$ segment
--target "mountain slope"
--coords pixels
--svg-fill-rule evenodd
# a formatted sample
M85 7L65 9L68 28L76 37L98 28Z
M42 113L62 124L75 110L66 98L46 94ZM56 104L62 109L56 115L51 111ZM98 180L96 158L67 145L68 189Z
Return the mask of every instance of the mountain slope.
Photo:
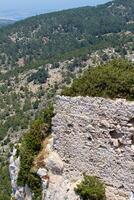
M93 45L99 43L102 35L110 33L117 33L123 31L134 31L133 20L134 22L134 16L133 12L134 6L134 1L117 0L100 6L94 7L87 7L69 10L47 14L41 15L34 17L28 19L17 23L11 27L0 32L0 52L5 54L2 58L3 64L10 65L14 66L16 62L20 58L25 58L25 63L27 64L36 59L47 59L52 57L58 55L84 47L88 47L93 48Z
M72 78L74 78L76 74L81 73L88 65L92 65L99 61L99 62L114 58L114 57L127 56L132 60L132 56L134 48L134 25L133 27L134 17L133 11L134 5L134 1L117 0L97 7L86 7L45 14L23 20L5 28L0 29L0 106L1 110L0 115L0 139L3 139L8 132L21 131L21 129L27 129L30 122L38 111L38 108L42 108L45 101L51 97L66 83L70 83Z
M113 58L126 57L133 61L134 45L134 15L133 11L134 7L134 0L117 0L101 6L93 7L86 7L47 14L34 17L16 23L5 28L0 29L0 113L0 160L1 176L3 180L0 184L0 199L3 200L3 197L6 200L10 199L10 195L4 193L8 186L10 194L10 178L7 174L8 166L7 158L12 147L13 143L17 142L23 133L28 129L31 122L35 117L39 115L40 111L45 108L49 100L53 99L56 93L60 93L63 86L72 82L72 79L82 73L89 66L96 66L97 63L101 63Z

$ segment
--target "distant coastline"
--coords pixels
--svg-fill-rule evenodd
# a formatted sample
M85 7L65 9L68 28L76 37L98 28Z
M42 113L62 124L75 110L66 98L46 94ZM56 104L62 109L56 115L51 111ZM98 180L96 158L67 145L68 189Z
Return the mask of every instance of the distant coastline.
M1 5L1 2L0 5L1 9L0 10L0 21L1 19L8 20L17 21L28 18L28 17L35 16L40 14L49 13L51 12L63 10L73 8L87 6L94 6L105 3L111 1L109 0L96 0L98 1L91 2L85 5L81 4L80 6L80 3L66 6L66 7L62 5L58 7L54 7L53 5L48 7L47 3L46 6L44 3L44 7L45 8L41 7L36 8L38 7L27 9L26 7L25 9L19 8L4 9Z

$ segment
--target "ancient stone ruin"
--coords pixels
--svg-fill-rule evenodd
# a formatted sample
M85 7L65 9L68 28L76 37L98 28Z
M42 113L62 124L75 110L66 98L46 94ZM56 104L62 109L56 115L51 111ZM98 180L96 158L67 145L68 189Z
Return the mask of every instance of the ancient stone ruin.
M103 180L106 185L107 197L108 200L129 200L132 191L134 191L134 102L128 102L125 100L113 100L101 98L83 97L76 97L72 98L68 97L62 97L58 96L55 105L55 116L53 119L52 128L54 140L54 149L60 156L64 164L63 173L59 175L65 178L63 180L69 180L72 185L81 179L83 173L90 175L95 175ZM79 199L73 197L72 200ZM72 198L66 198L70 200Z

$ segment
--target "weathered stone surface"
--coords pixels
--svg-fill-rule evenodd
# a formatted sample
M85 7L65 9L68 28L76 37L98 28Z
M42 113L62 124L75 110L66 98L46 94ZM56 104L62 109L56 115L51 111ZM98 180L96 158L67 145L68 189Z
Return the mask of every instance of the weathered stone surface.
M44 168L39 168L37 172L37 173L41 178L47 175L47 170Z
M39 168L37 172L38 175L40 176L42 184L42 199L44 200L45 198L46 191L48 187L48 182L49 178L48 177L48 173L47 169L43 168Z
M13 152L11 154L9 161L9 170L11 182L12 190L11 199L16 200L32 200L32 195L28 186L27 185L24 187L19 187L17 184L17 180L20 167L20 160L19 156L18 159L16 156L17 150L14 146Z
M75 195L74 189L75 185L69 181L70 180L64 178L64 177L59 175L55 175L51 174L50 177L49 183L49 187L48 187L46 195L44 199L45 200L79 200L79 197Z
M47 138L47 144L44 152L48 151L47 152L47 158L45 155L44 160L44 164L45 168L43 168L39 169L37 173L41 177L42 183L42 190L43 188L42 195L42 199L45 200L79 200L79 197L75 194L74 189L74 188L76 184L75 182L70 182L69 178L65 176L63 176L63 173L64 163L59 156L54 150L53 152L53 139L51 138L48 140Z
M56 100L55 109L56 116L53 119L52 133L53 137L47 139L47 144L44 150L44 167L38 169L37 173L40 177L42 181L42 200L80 200L80 198L75 194L74 189L76 185L82 178L83 171L90 175L95 175L101 178L106 183L106 192L107 200L134 200L134 177L134 102L128 102L124 100L112 100L100 98L80 97L71 98L69 97L60 97L58 96ZM16 154L16 149L14 149L10 158L10 165L9 167L13 192L12 197L18 200L31 200L32 196L28 187L20 188L17 185L17 179L19 168L19 158L15 158Z
M76 97L72 98L68 97L62 97L58 96L56 100L55 109L55 116L52 123L54 142L54 149L61 157L64 164L64 169L62 177L67 177L70 182L81 179L83 172L100 177L105 183L107 187L107 200L127 200L130 198L131 190L134 191L134 139L134 102L128 102L124 100L112 100L100 98L82 97ZM54 186L59 189L60 185ZM52 199L56 200L56 197ZM72 197L70 200L74 200Z
M134 192L131 192L131 195L130 200L134 200Z
M48 157L45 161L45 165L47 169L48 169L54 174L62 174L63 170L63 163L59 155L55 152L51 152Z

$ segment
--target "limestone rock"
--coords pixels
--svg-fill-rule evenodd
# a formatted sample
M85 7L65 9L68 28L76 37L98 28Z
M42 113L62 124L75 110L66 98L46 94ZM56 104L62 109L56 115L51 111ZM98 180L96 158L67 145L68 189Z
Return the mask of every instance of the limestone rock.
M53 174L58 174L56 175L61 174L62 174L63 170L63 163L59 155L55 152L51 152L48 157L45 161L46 165L46 168L50 170Z
M37 173L41 178L47 175L47 170L44 168L39 168L37 172Z
M32 200L32 195L29 187L27 186L29 185L25 185L24 190L24 200Z
M80 200L80 197L75 194L74 189L76 185L83 177L83 173L90 175L94 175L101 178L106 186L106 194L107 200L134 200L134 194L130 191L134 191L134 142L133 138L134 130L134 102L129 102L120 99L114 100L101 98L85 97L63 97L57 96L54 108L56 114L52 121L52 138L48 139L44 154L44 167L38 169L37 173L40 177L42 181L42 200ZM24 188L19 188L16 183L19 169L19 158L15 159L16 150L14 149L10 158L10 163L9 167L12 187L13 189L12 195L17 200L31 200L32 196L29 189L26 185Z
M64 178L63 176L55 175L51 175L50 178L49 187L47 191L46 196L44 200L80 200L80 198L76 195L74 191L74 187L73 183L71 184L69 180L65 179Z
M134 192L131 192L130 200L134 200Z
M13 200L32 200L32 193L31 195L30 189L27 185L24 187L19 187L17 184L17 180L20 167L20 157L16 158L17 149L14 146L13 152L11 154L9 161L9 170L11 182L12 189L12 193L11 195Z
M130 198L131 190L134 191L134 151L132 137L134 126L133 120L134 112L134 102L128 102L125 100L120 99L114 100L94 97L63 97L57 96L54 108L56 114L52 121L52 134L54 138L54 149L59 155L64 162L64 168L62 177L67 177L70 182L81 179L84 172L90 175L95 175L101 178L106 185L107 191L107 200L127 200ZM53 165L53 155L49 167Z

